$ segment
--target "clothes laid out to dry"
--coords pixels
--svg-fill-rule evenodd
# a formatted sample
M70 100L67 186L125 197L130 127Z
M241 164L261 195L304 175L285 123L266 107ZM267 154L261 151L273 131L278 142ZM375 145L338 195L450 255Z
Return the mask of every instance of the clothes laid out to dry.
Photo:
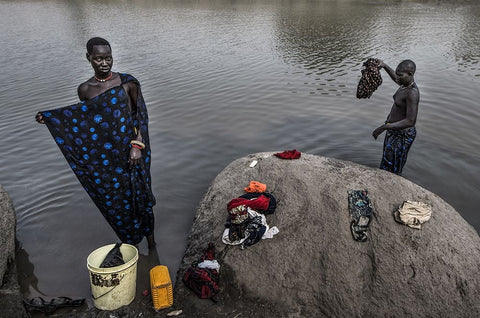
M264 193L247 193L243 195L240 196L240 198L248 199L249 200L253 200L257 199L262 196L266 197L269 199L268 206L266 209L258 205L254 207L250 205L252 208L263 214L272 214L275 212L277 203L275 197L271 194L267 192L262 192Z
M198 260L192 263L190 267L186 271L183 277L184 284L196 294L200 298L204 299L211 298L218 294L219 290L218 281L219 283L219 272L220 266L215 257L215 247L213 243L209 243L204 255Z
M276 153L274 155L279 158L284 159L299 159L301 156L301 152L300 152L295 149L291 150L286 150L282 152Z
M245 187L244 190L245 192L250 193L261 193L265 192L267 188L266 184L256 181L250 181L249 186Z
M426 203L407 200L402 203L398 210L394 212L394 217L395 221L413 228L417 229L421 229L423 223L424 223L430 219L432 212L432 207Z
M222 235L222 242L229 245L239 245L243 249L257 243L262 239L272 238L276 234L279 232L277 227L270 228L266 221L266 217L252 209L247 207L248 217L246 220L239 224L231 223L227 220L224 232Z
M225 244L234 245L239 245L242 249L257 243L263 238L271 238L279 232L277 227L270 228L267 223L265 215L261 214L267 212L270 214L274 212L276 207L276 200L272 194L264 192L265 193L248 193L238 198L234 198L227 204L228 216L225 225L225 229L222 235L222 240Z
M371 202L368 196L367 190L348 190L348 204L350 213L352 220L350 224L350 227L353 238L357 241L364 242L367 240L367 232L372 216L373 210Z
M269 208L270 199L266 196L262 194L261 195L255 198L251 199L243 198L241 197L233 199L227 204L227 210L230 212L232 209L241 205L247 206L257 211L265 211Z
M377 90L382 83L382 78L380 72L381 67L379 65L379 60L374 58L370 58L362 64L363 66L361 71L362 75L357 87L356 97L360 99L361 98L369 98L372 96L373 92Z

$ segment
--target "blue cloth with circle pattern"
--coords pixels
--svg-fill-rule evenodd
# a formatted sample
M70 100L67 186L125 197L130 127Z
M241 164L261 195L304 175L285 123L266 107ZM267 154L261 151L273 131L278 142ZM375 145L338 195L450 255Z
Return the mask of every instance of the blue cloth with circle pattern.
M122 242L132 244L138 244L144 236L152 235L154 229L154 220L153 207L155 203L155 198L152 192L150 170L151 152L148 134L148 116L144 100L140 90L140 84L132 75L119 73L123 84L108 90L92 99L69 106L41 112L45 123L68 163L82 185ZM135 128L140 130L146 147L142 152L142 159L140 164L131 169L128 161L131 147L130 141L136 137ZM137 108L130 112L128 97L122 85L132 81L138 86Z

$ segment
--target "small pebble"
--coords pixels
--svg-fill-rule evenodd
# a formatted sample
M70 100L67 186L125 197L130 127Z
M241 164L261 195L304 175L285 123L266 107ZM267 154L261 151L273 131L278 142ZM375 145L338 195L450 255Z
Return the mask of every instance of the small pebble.
M166 315L169 316L177 316L181 314L182 314L183 311L181 310L176 310L171 312L170 312Z

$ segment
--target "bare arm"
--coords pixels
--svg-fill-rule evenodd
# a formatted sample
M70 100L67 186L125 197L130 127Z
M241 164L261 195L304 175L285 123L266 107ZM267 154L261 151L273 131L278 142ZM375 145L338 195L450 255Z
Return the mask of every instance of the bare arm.
M397 81L397 77L395 71L385 63L381 60L379 62L379 66L383 67L387 73L395 83L399 83Z
M130 82L123 85L127 92L132 113L135 113L137 110L137 104L138 88L135 83ZM130 166L133 166L139 164L142 157L142 150L131 146L130 154L129 158ZM136 129L136 135L135 140L142 141L141 129Z

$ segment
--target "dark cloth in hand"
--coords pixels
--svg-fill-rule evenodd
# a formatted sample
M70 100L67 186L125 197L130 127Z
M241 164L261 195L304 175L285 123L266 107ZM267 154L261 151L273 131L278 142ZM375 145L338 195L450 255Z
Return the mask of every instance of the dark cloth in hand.
M382 78L380 72L379 59L370 58L365 62L363 63L363 67L361 71L362 75L357 87L356 97L360 99L363 98L370 98L375 90L382 84Z

